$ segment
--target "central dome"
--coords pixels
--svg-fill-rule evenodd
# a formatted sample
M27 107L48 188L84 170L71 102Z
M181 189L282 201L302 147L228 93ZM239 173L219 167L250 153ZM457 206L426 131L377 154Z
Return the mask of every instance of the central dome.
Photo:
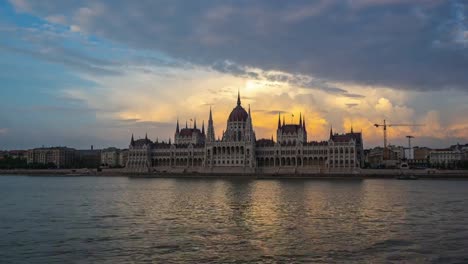
M238 105L232 110L232 111L229 116L228 122L229 121L246 121L248 116L248 114L245 109L242 106Z
M228 122L233 121L246 121L248 116L248 114L245 109L241 106L240 93L238 92L237 106L233 109L229 116L228 121Z

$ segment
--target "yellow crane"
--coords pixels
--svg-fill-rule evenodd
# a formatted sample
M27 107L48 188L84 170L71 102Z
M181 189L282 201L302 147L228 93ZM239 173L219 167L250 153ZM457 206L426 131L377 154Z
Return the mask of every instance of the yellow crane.
M383 128L384 140L384 152L383 159L386 159L387 155L387 127L406 127L421 126L425 126L421 124L387 124L385 119L384 121L383 119L383 124L375 124L373 125L377 128L381 127Z

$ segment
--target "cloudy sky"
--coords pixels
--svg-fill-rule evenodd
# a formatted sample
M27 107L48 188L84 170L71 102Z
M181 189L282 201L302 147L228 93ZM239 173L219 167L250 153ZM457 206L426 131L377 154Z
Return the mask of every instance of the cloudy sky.
M209 106L213 108L216 133L220 135L225 127L228 114L235 105L238 89L245 107L250 103L257 138L274 135L279 111L286 117L286 122L297 122L300 111L306 118L309 140L326 140L331 125L336 132L348 131L352 125L355 130L363 130L366 148L382 144L382 131L372 126L377 122L425 124L420 127L393 128L389 130L390 144L406 144L405 135L415 135L414 144L439 147L468 141L468 0L310 0L304 1L237 0L161 1L93 0L73 1L51 0L0 0L0 149L28 148L41 146L64 145L78 148L115 146L126 147L133 132L137 138L148 134L151 139L166 140L173 135L177 118L184 122L196 117L198 125L208 118Z

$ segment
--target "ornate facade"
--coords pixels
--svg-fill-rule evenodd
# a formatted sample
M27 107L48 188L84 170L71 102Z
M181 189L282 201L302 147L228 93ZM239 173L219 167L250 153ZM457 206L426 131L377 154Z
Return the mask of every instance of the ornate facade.
M253 126L253 122L249 106L247 112L241 105L240 95L238 95L237 104L228 117L227 126L219 139L215 138L214 126L211 107L209 114L208 126L205 132L204 122L201 130L197 128L195 119L192 129L186 124L185 128L180 129L178 119L173 143L169 142L153 142L147 138L136 140L132 136L129 148L127 167L130 172L152 173L163 172L181 173L185 172L204 173L246 173L289 174L356 172L363 164L363 148L362 133L353 132L342 134L333 134L331 129L328 141L308 141L305 118L301 115L297 124L286 124L284 118L281 124L281 116L278 116L277 140L269 139L263 139L257 140Z

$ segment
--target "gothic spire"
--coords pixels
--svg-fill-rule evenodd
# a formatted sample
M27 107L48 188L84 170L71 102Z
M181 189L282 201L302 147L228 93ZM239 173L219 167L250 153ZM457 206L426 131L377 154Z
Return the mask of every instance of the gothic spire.
M148 141L147 132L145 135L145 141Z
M202 128L201 133L204 134L205 134L204 121L203 119L202 124Z
M135 144L134 140L134 136L132 132L131 142L131 146L134 146L134 142Z
M285 126L285 116L283 116L283 126Z
M355 133L353 131L353 125L351 123L351 132L350 130L351 134Z
M186 119L186 127L184 128L188 128L188 124Z
M238 89L238 93L237 104L239 107L241 104L240 95L240 91Z
M196 123L196 118L194 118L194 127L192 128L196 129L197 128Z
M180 131L179 128L179 118L177 118L176 132L177 135Z
M302 126L302 115L300 111L299 124L299 126Z
M330 140L332 138L333 134L332 125L330 128Z
M210 105L209 119L209 121L212 121L212 109Z
M214 142L215 140L214 128L213 124L212 113L212 109L210 105L210 110L208 123L207 132L206 138L207 142Z

